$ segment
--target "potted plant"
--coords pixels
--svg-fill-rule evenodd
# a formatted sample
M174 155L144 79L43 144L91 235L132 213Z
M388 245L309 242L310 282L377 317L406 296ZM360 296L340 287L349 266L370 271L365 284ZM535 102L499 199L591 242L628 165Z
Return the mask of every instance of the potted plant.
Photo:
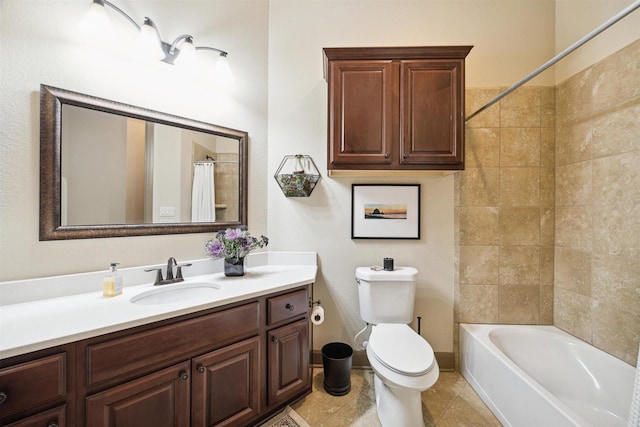
M262 235L258 238L251 236L246 227L244 226L237 228L230 228L218 231L215 237L206 242L205 249L208 255L214 259L224 258L224 271L226 276L240 276L244 275L244 257L250 253L254 249L264 247L268 245L268 238Z

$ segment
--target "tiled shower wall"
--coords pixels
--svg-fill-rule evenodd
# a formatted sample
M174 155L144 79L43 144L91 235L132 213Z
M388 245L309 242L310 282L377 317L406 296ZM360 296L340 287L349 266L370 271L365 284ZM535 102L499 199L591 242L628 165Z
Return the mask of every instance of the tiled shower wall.
M553 323L554 181L554 127L555 95L552 87L529 87L519 89L469 121L466 128L466 170L456 175L456 248L457 252L456 303L457 322L481 323L548 324ZM466 88L467 114L476 110L507 88L489 89Z
M459 322L481 323L552 324L632 364L636 363L640 338L640 45L638 41L553 88L541 87L522 87L468 122L466 129L466 170L456 175L456 244L455 309L456 331ZM504 90L467 88L467 114L472 113Z
M570 333L632 364L636 363L640 333L640 40L558 85L556 91L557 108L555 278L554 324Z

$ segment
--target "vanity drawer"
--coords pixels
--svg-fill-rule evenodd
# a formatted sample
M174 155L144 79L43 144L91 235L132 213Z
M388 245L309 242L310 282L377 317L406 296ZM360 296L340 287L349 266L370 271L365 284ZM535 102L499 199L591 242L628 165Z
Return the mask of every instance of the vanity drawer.
M65 405L43 412L37 414L20 420L6 426L7 427L50 427L54 426L61 427L65 427L66 423L66 407Z
M308 312L308 303L309 305L306 288L282 295L270 298L267 301L267 306L268 326L273 325L299 316Z
M66 397L66 353L62 353L15 365L0 370L0 399L0 418L16 413L28 410Z
M87 386L92 387L104 382L111 383L153 371L168 364L183 360L186 355L212 350L257 334L259 330L259 305L257 301L248 304L207 315L128 336L90 345L86 347L87 367Z

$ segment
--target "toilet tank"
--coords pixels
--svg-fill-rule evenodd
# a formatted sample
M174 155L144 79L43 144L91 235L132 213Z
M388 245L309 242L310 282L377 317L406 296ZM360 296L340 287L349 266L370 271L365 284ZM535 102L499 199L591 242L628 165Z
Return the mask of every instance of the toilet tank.
M358 291L361 319L371 324L390 323L400 323L407 324L412 321L414 304L417 270L412 267L397 267L392 271L374 270L369 267L357 267L356 272L356 280L358 284Z

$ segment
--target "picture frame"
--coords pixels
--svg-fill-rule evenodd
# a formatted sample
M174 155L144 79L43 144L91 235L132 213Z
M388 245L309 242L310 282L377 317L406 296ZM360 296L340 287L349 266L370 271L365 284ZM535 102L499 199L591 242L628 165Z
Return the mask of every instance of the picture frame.
M352 184L352 208L351 239L407 239L416 240L420 239L420 210L421 188L420 184Z

